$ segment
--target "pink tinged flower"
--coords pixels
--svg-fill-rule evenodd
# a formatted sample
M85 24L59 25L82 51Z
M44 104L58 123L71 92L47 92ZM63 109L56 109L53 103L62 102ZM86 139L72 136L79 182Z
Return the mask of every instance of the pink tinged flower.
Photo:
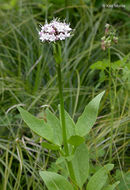
M110 26L111 25L107 23L105 26L105 28L109 28Z
M105 34L107 34L109 32L109 28L106 28L105 30Z
M64 21L63 23L58 20L59 19L56 19L52 20L48 25L47 21L45 25L41 27L41 31L39 33L40 39L42 42L46 41L50 42L54 42L58 40L64 40L69 37L71 36L71 32L72 30L69 25L70 24L66 24Z
M67 37L70 37L70 33L65 33L66 38Z
M118 43L118 37L115 37L114 35L113 40L115 43Z
M104 42L102 42L101 45L102 50L106 51L104 50L106 50L106 46Z
M59 40L65 40L66 36L65 34L61 33L57 36Z

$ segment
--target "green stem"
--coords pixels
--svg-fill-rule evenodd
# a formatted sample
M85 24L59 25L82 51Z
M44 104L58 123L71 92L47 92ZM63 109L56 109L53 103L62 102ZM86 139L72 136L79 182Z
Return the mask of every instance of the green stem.
M108 48L108 52L109 66L109 89L110 99L110 103L111 117L111 124L109 125L111 125L110 140L110 148L109 161L111 164L112 160L112 151L113 137L113 113L114 115L113 111L113 107L112 96L112 92L111 88L112 82L111 67L111 61L110 48Z
M61 121L62 130L63 142L65 154L65 156L69 156L69 149L67 141L66 125L65 118L64 104L63 93L62 79L61 70L61 60L62 62L61 51L59 43L57 46L53 46L54 55L56 63L57 72L58 78L58 85L59 91L60 105ZM71 180L73 181L74 180L75 182L75 177L73 168L72 163L71 161L67 161L67 164Z
M66 157L67 156L69 156L69 150L67 140L66 130L65 115L64 108L63 93L62 81L61 74L61 66L59 62L57 65L58 82L59 92L60 104L61 120L62 129L63 143ZM67 162L68 167L71 179L74 179L75 178L74 175L73 167L71 162Z
M62 129L63 143L65 151L66 156L70 155L69 154L68 146L67 141L66 130L65 117L64 108L63 93L62 83L61 74L61 66L59 62L57 65L58 82L59 92L60 104L61 118Z

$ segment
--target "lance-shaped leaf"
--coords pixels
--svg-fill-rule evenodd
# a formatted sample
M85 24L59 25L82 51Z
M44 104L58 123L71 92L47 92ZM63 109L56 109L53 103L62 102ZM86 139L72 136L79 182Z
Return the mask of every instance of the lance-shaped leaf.
M67 112L65 110L65 117L66 129L67 137L67 141L71 136L75 135L76 131L75 133L75 124L73 120ZM60 119L61 117L60 108L60 104L59 106L59 107Z
M62 131L59 119L50 111L47 109L46 111L46 115L47 125L53 129L53 142L56 144L61 145L62 143Z
M109 171L111 171L113 169L114 165L112 164L108 164L106 165L97 171L90 179L87 185L86 190L101 190L105 184L107 180Z
M22 117L22 118L28 126L31 129L40 136L51 142L53 142L53 130L50 126L46 125L45 121L43 119L39 119L34 116L22 108L20 107L18 107L18 109Z
M89 173L89 155L87 147L85 144L80 144L82 145L79 145L76 149L74 156L73 160L72 158L72 163L74 171L76 182L79 187L82 188L83 184L85 183L88 177Z
M111 185L109 185L103 188L103 190L115 190L115 188L120 182L118 180L117 182Z
M60 175L53 172L44 171L40 171L40 175L45 183L48 189L49 190L73 190L73 188L71 184L66 180L66 178Z
M103 91L102 93L101 93L94 98L86 107L84 111L80 117L79 118L76 124L76 134L80 136L84 136L89 133L91 129L95 123L97 117L99 105L100 103L100 101L104 93Z

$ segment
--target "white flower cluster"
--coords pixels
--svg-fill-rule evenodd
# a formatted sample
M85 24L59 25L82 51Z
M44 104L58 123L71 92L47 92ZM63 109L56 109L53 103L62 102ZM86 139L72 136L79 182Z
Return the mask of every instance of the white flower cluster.
M69 24L67 24L64 22L60 22L59 20L55 19L53 20L48 24L47 22L44 26L41 27L41 31L39 32L40 40L43 42L47 41L48 42L54 42L60 40L64 40L68 37L70 37L72 29L70 28Z

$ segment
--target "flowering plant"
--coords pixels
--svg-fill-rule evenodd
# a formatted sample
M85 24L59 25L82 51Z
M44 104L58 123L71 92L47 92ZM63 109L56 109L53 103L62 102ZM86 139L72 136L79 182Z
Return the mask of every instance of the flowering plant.
M105 34L101 39L101 46L103 50L106 50L108 47L109 49L113 41L116 45L118 41L118 36L117 38L115 30L110 24L106 24L105 27Z
M48 25L47 21L46 24L43 26L41 26L41 31L39 32L40 38L41 41L43 42L47 41L48 42L53 42L61 40L65 40L66 38L70 37L71 34L70 33L72 30L69 25L69 24L64 23L66 22L61 22L57 19L52 20Z
M57 173L49 171L40 171L40 175L44 181L46 185L49 190L82 190L85 184L87 190L105 190L114 189L118 183L110 185L107 184L108 174L113 168L113 164L108 164L102 167L92 176L90 176L89 155L89 151L85 142L85 136L88 135L96 120L98 112L99 105L104 92L102 92L93 99L85 108L81 115L75 123L68 113L64 110L63 87L62 75L61 71L62 53L60 44L55 41L63 40L69 37L72 30L69 25L65 23L59 22L59 20L53 20L50 24L46 24L41 27L41 31L39 33L41 42L55 42L57 43L53 43L53 52L55 63L56 63L57 73L59 92L60 105L59 106L59 119L48 109L46 109L46 120L40 119L35 117L20 107L18 108L23 119L28 126L36 133L43 138L42 146L51 150L59 152L59 157L56 162L56 164L64 163L65 168L66 166L67 177Z

